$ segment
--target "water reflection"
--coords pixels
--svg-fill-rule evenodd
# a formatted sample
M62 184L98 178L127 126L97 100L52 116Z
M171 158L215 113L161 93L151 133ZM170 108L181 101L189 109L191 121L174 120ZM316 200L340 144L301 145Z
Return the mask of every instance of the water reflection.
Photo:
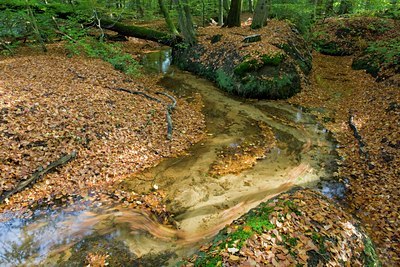
M172 62L172 49L169 47L165 47L158 51L152 52L145 54L145 55L141 61L141 63L144 67L147 72L154 73L160 73L165 74L167 73Z

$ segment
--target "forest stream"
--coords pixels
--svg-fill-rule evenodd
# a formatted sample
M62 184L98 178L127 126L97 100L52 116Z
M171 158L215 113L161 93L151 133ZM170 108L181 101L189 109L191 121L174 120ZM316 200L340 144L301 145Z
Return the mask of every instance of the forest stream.
M146 69L161 72L165 76L160 80L161 85L174 94L189 101L200 94L204 104L203 111L206 117L207 135L201 142L192 146L186 154L177 158L169 158L142 173L129 176L120 186L125 190L141 194L160 189L166 192L167 208L173 215L178 230L166 227L144 212L124 209L97 204L95 209L86 198L71 206L55 210L39 209L31 219L13 219L0 224L0 266L37 265L79 265L80 250L84 250L91 246L102 246L113 243L113 249L108 251L110 256L122 259L134 254L134 264L145 266L173 265L183 257L188 256L210 239L222 228L262 202L296 185L318 188L328 197L341 196L344 192L344 186L326 181L335 170L336 155L335 144L328 131L318 124L315 119L301 108L290 105L283 101L266 101L248 100L231 96L221 91L212 83L171 66L171 50L165 49L145 55L143 62ZM250 157L241 157L239 162L231 162L236 154L244 154ZM224 172L226 166L238 169L235 173ZM257 157L256 164L249 163L253 157ZM13 218L13 214L7 213L0 215Z

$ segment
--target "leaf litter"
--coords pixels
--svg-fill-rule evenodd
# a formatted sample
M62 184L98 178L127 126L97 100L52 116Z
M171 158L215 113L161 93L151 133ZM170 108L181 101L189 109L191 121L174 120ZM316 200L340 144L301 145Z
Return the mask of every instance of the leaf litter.
M198 106L202 105L199 100L189 104L183 99L177 99L178 104L172 115L174 128L172 141L167 139L167 124L164 104L152 101L140 95L134 95L113 90L120 87L153 95L166 103L171 102L166 96L154 94L165 89L158 87L155 81L147 77L132 78L113 69L111 65L100 60L81 57L66 58L66 53L60 45L53 45L47 54L33 53L32 49L22 50L18 56L1 58L0 99L0 194L13 189L19 182L28 178L30 174L54 161L62 155L77 151L76 159L54 172L47 174L42 180L31 187L9 198L0 206L0 210L17 210L67 195L85 195L93 191L105 191L114 192L118 182L125 176L155 165L164 157L176 156L203 137L204 119Z

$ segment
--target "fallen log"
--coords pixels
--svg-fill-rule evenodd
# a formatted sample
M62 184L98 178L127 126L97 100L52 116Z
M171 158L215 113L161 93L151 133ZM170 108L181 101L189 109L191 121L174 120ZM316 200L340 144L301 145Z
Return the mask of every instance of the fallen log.
M110 30L114 31L120 34L125 36L129 36L138 38L157 42L169 46L173 46L179 43L183 42L182 37L159 31L148 28L132 25L128 25L106 19L101 19L101 27Z
M73 151L72 153L65 155L61 157L57 160L51 163L45 168L44 169L41 165L37 171L32 174L28 179L21 182L12 190L4 193L0 196L0 203L1 203L6 199L12 195L24 189L31 184L32 184L46 174L52 171L58 167L64 165L76 157L76 151Z

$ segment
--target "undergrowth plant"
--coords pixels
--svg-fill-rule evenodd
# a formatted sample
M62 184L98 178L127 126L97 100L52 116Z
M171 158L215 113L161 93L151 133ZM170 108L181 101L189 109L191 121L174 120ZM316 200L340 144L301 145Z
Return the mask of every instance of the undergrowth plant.
M121 45L114 43L108 43L102 40L99 40L89 35L88 30L83 27L78 27L77 24L82 25L82 21L87 18L83 14L82 17L69 18L68 23L59 28L64 34L63 38L66 42L65 47L70 51L70 55L77 54L77 55L82 54L92 58L99 58L111 64L114 68L131 76L138 76L140 73L140 64L129 54L123 51Z

